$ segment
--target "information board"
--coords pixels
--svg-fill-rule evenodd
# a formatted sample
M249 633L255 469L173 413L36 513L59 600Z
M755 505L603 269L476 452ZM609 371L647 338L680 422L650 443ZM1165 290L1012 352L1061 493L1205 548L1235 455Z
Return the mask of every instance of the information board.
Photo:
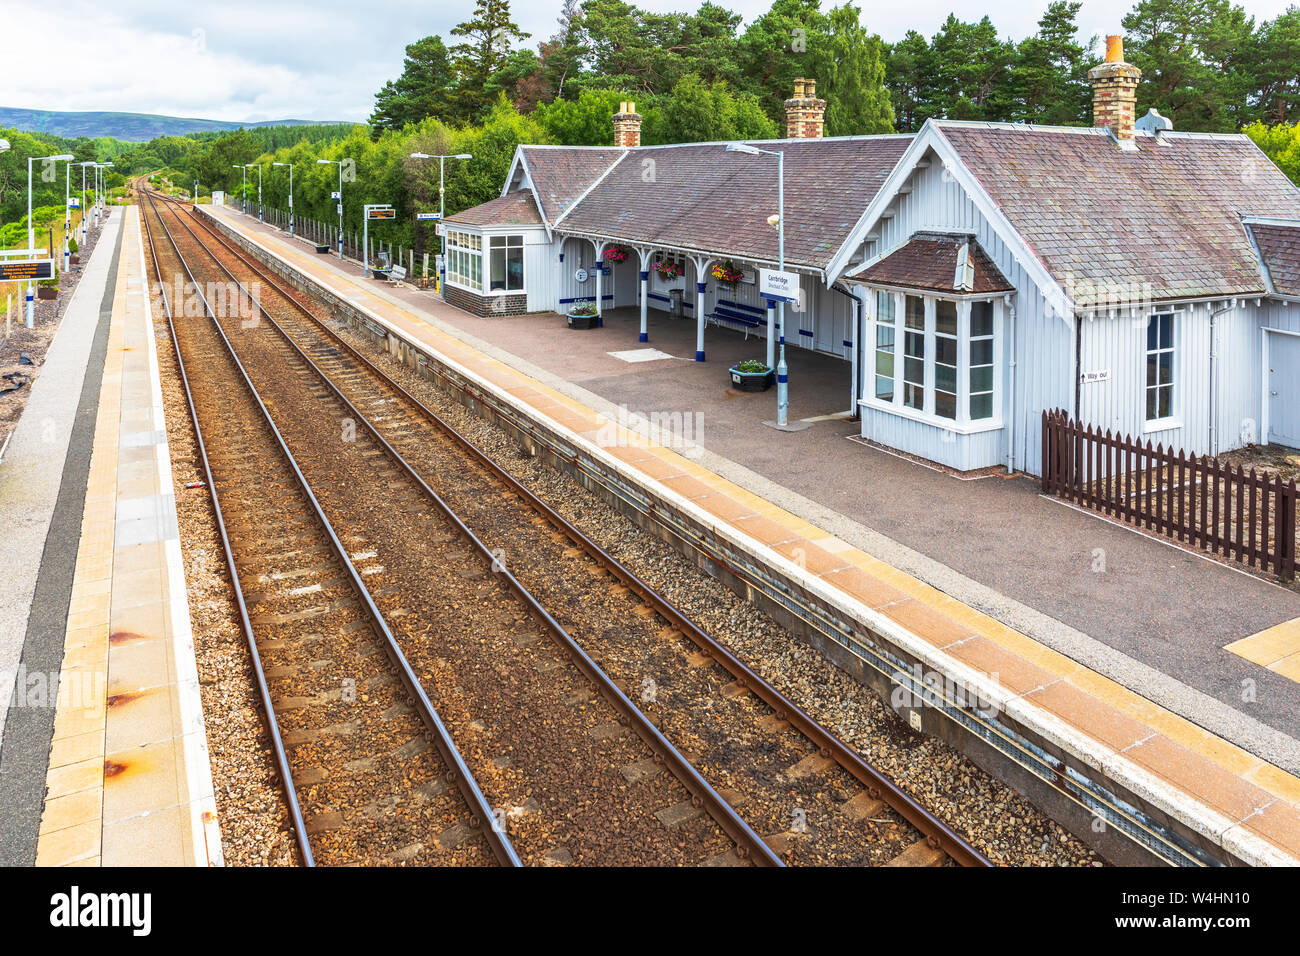
M0 261L0 282L13 281L19 282L40 280L53 278L53 259L43 259L41 260Z

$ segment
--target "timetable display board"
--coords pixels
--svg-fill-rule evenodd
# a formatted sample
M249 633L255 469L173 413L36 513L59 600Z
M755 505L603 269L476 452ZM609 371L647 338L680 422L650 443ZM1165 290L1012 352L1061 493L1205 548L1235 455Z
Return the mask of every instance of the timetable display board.
M43 259L41 260L5 261L0 260L0 282L14 281L19 282L43 280L53 278L53 259Z

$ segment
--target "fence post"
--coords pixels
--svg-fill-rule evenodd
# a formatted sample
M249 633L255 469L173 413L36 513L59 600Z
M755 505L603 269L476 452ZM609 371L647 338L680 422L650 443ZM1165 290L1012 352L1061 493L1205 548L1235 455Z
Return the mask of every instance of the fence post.
M1294 580L1296 565L1297 487L1293 478L1285 487L1279 487L1277 506L1277 538L1279 547L1277 571L1284 581Z
M1050 419L1049 412L1044 408L1041 419L1041 491L1048 494L1051 490L1050 476L1051 468L1050 435Z

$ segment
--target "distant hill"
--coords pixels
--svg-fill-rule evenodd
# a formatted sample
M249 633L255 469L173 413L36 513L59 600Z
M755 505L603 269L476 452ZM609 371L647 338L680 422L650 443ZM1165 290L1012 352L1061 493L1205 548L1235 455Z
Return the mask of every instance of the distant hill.
M232 130L240 128L304 125L316 125L319 121L289 119L250 123L245 123L178 117L154 114L117 112L64 112L0 107L0 127L16 128L28 132L40 132L69 138L88 137L111 137L122 141L143 142L159 136L184 135L189 133Z

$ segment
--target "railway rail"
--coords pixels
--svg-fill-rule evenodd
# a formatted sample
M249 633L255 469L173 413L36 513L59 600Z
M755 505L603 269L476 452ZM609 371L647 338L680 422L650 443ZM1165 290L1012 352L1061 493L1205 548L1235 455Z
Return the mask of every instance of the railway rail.
M328 520L217 323L178 321L165 281L156 288L167 322L212 502L242 628L254 665L272 747L303 862L407 862L454 843L458 861L518 865L518 858L506 837L491 826L491 811L342 544ZM146 216L148 246L155 275L162 279L166 260L186 276L206 313L211 309L176 247L161 250ZM350 812L352 827L342 827L344 809ZM459 790L460 800L448 793L450 782ZM404 807L395 827L393 808ZM330 776L327 767L347 770ZM355 706L359 696L370 706Z
M506 578L583 674L620 706L621 717L652 743L691 793L690 803L659 808L661 828L674 831L703 808L744 854L757 862L936 864L988 865L986 858L884 776L536 496L339 335L300 292L291 289L185 209L169 203L169 212L204 262L199 273L237 283L242 295L258 289L256 312L274 334L231 337L257 343L259 360L245 359L251 369L274 361L266 351L271 340L298 357L294 372L302 387L345 408L358 421L387 465L371 481L372 489L391 479L391 468L403 472L493 560L494 575ZM283 421L296 413L287 394L271 412ZM643 764L623 775L630 784L654 768Z

